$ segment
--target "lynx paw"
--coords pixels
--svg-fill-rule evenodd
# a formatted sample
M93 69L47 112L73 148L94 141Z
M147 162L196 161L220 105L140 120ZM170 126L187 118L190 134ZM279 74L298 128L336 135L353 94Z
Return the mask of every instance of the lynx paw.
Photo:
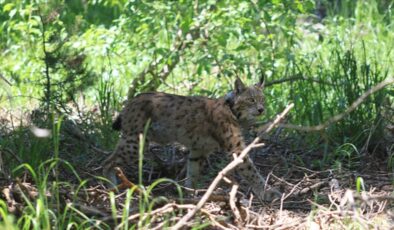
M272 202L272 201L281 199L282 195L278 190L274 188L271 188L260 192L258 198L263 201L266 202Z

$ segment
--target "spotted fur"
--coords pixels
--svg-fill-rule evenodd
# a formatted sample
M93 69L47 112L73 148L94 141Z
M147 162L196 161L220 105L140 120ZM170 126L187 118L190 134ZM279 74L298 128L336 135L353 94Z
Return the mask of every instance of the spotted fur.
M143 132L145 123L150 119L151 123L146 139L146 145L151 141L163 144L175 142L181 143L189 149L190 153L187 164L187 173L186 186L195 187L199 179L200 169L205 158L211 153L218 151L226 152L230 157L232 153L238 154L245 148L245 144L242 133L242 128L246 129L255 122L256 118L264 112L264 98L262 93L263 87L261 83L248 87L243 84L241 80L237 79L234 85L234 90L222 98L216 99L194 96L182 96L158 92L148 93L143 93L128 101L112 127L121 131L121 137L113 154L103 163L104 175L115 183L116 179L113 168L119 166L125 168L130 164L136 164L138 148L138 135ZM279 194L274 190L265 191L265 181L248 156L244 162L235 170L251 187L253 192L260 198L264 200L271 200Z

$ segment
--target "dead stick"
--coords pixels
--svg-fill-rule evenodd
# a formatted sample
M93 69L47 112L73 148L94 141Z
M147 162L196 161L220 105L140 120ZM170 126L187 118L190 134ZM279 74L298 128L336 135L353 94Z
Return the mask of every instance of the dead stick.
M308 192L312 190L317 189L328 183L327 181L322 181L318 182L314 184L296 192L293 194L297 196L298 195L306 194Z
M394 78L390 77L376 85L372 88L368 90L363 94L346 109L345 111L330 118L323 123L316 126L302 126L290 124L281 124L278 126L286 128L298 130L307 132L311 132L320 131L326 128L331 124L337 122L342 119L347 115L355 110L367 97L389 85L394 83Z
M226 202L231 198L227 195L218 195L212 194L207 201L208 202ZM178 203L184 202L182 203L187 204L197 204L200 200L201 199L197 197L195 198L185 198L179 199L181 198L175 198L174 201Z
M170 229L176 230L182 228L202 207L206 202L213 192L221 180L225 177L227 173L231 171L240 164L243 163L243 160L251 150L257 146L260 139L259 137L256 137L255 140L244 149L239 156L238 156L223 169L221 170L213 181L208 188L206 192L201 199L197 204L195 208L190 211ZM285 115L289 112L291 108L295 105L293 104L288 105L285 109L281 114L277 116L273 123L267 128L266 132L268 132L283 119Z
M2 190L2 193L5 199L9 214L10 213L15 214L17 210L17 203L13 197L11 189L8 187L7 187Z
M160 213L161 214L173 211L175 209L190 209L195 208L195 205L188 204L178 205L180 204L170 203L154 210L149 213L144 213L142 217L139 213L137 214L132 215L128 217L128 221L131 221L136 219L140 219L144 220L146 217L155 215Z
M240 213L240 212L237 207L235 202L236 198L236 194L239 187L239 185L237 184L233 184L230 193L230 197L229 202L231 209L233 212L237 226L242 226L243 221L242 220Z

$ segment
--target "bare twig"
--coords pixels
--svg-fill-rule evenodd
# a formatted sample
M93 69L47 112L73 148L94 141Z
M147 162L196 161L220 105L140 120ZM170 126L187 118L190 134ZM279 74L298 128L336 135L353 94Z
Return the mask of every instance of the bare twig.
M69 205L73 205L76 208L81 211L86 215L91 216L96 216L111 219L113 218L110 214L93 206L89 206L81 203L69 203Z
M173 203L169 203L148 213L144 213L142 217L140 214L140 213L132 215L128 217L128 221L132 221L136 219L145 219L146 217L155 215L159 213L163 214L164 213L171 212L175 209L191 209L195 208L195 205L188 204L184 204L182 205Z
M384 201L389 200L394 201L394 195L370 195L365 197L361 197L361 196L357 194L353 195L357 198L360 198L365 201L377 200L378 201Z
M231 198L227 195L218 195L212 194L207 201L208 202L226 202ZM197 204L200 200L201 199L197 197L195 198L181 198L183 199L177 198L173 200L177 202L178 203L180 203L181 202L185 204Z
M290 192L283 197L283 201L284 200L286 199L294 193L296 189L298 189L300 184L304 181L302 180L295 185L293 187Z
M355 110L367 97L389 85L394 83L394 78L390 77L376 85L370 89L368 90L363 94L346 109L345 111L330 118L323 123L319 125L315 126L302 126L290 124L281 124L278 126L286 128L298 130L308 132L314 132L323 130L329 126L331 124L337 122L342 119L347 115Z
M290 82L302 80L305 81L310 81L322 84L330 85L334 85L333 84L325 81L308 77L305 77L301 75L296 75L286 78L275 80L265 83L265 86L268 87L276 84L280 84L286 82Z
M158 82L163 82L170 75L173 70L178 64L181 59L182 53L191 46L200 34L201 26L197 26L190 30L187 34L183 35L181 30L178 31L174 44L172 48L172 53L165 57L158 59L153 60L144 71L141 72L132 82L129 88L128 97L129 99L133 97L137 93L137 89L140 89L140 87L146 80L146 75L151 74L154 78L153 83L148 85L146 88L142 89L142 91L153 91L159 86ZM156 75L155 70L161 62L167 60L168 58L172 58L170 64L165 64Z
M212 226L219 228L218 229L228 230L231 229L224 226L216 220L214 215L213 215L207 211L203 209L201 211L204 215L208 217L212 223Z
M22 164L23 162L21 158L15 154L12 150L8 148L5 148L1 150L0 148L0 152L2 152L10 154L14 159L18 161L19 164Z
M238 226L242 226L242 222L243 223L241 215L237 207L235 202L236 198L236 194L239 187L239 185L237 184L233 184L230 194L229 204L230 204L231 209L233 212L235 219L235 221Z
M46 83L45 84L45 93L44 91L46 101L47 109L48 113L50 111L51 95L51 82L49 61L49 54L46 48L46 38L45 40L46 26L44 19L43 21L43 17L41 14L40 7L39 9L39 16L41 24L42 29L41 33L42 41L42 50L44 54L45 72Z
M144 213L141 215L140 213L129 216L128 221L134 221L138 219L143 222L146 218L151 217L158 215L162 215L166 213L172 212L177 209L179 210L186 209L191 209L195 207L195 205L187 204L183 204L169 203L148 213ZM224 226L218 222L215 218L215 216L211 214L208 210L202 209L201 208L201 213L207 217L212 222L211 224L219 229L229 229ZM160 225L153 228L156 229L162 229ZM121 229L122 225L122 224L118 226L117 225L116 229ZM153 222L152 219L149 221Z
M8 211L10 213L14 214L14 215L20 212L18 205L14 198L11 190L11 186L7 187L5 187L2 191L2 193L5 199Z
M296 192L294 192L294 194L295 196L305 194L310 191L316 189L317 189L324 185L328 183L327 181L320 181L316 183L303 189Z
M178 221L176 225L175 225L170 229L176 230L181 228L186 225L189 220L197 213L197 211L201 209L213 192L219 183L225 176L225 175L231 171L240 164L243 163L243 160L252 149L261 144L258 144L260 138L256 136L255 140L244 149L239 156L236 156L234 160L228 164L225 168L221 170L213 181L208 188L206 192L201 199L197 204L195 208L190 211ZM278 115L272 124L267 128L266 132L268 132L283 119L285 115L289 112L291 108L293 108L294 104L289 104L286 108L282 113Z
M31 185L27 183L23 183L18 177L14 180L16 181L16 185L15 188L21 193L27 194L30 199L35 199L37 198L39 194L36 188Z
M294 227L300 224L304 220L298 220L294 221L290 222L292 223L285 224L281 223L272 225L253 225L249 224L245 226L248 228L255 229L276 229L274 230L281 229L294 229Z
M291 104L289 104L281 114L277 115L277 116L273 122L269 124L267 128L263 131L266 133L270 132L276 125L279 125L279 123L285 116L290 110L291 109L295 106L294 105L292 102Z
M10 86L12 86L12 85L0 72L0 79L1 79Z

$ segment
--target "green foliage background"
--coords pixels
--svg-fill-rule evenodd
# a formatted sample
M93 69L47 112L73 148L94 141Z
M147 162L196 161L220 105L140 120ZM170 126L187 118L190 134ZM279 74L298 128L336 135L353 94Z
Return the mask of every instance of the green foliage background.
M59 199L60 184L72 188L71 182L60 182L57 173L60 167L68 169L79 184L77 191L86 186L87 180L80 179L74 168L84 168L90 160L87 148L113 149L118 135L110 129L113 114L120 109L124 100L141 92L156 90L185 95L221 96L229 91L237 75L250 85L266 75L266 115L261 122L271 118L292 101L296 104L286 122L307 126L317 125L342 112L363 93L383 80L394 76L394 29L393 0L253 0L249 1L229 0L190 0L168 1L127 0L55 0L39 1L17 0L0 0L0 158L3 152L15 153L13 158L3 159L7 167L0 170L1 174L14 176L22 171L27 172L38 189L38 195L34 200L23 196L24 207L19 219L8 213L8 204L0 199L0 229L47 229L90 228L109 229L113 226L87 216L70 202L62 208ZM307 168L347 168L352 170L361 165L362 156L377 152L382 155L391 171L394 167L393 142L387 139L386 127L394 124L394 87L390 86L369 97L360 107L340 121L319 132L305 133L293 130L281 131L288 147L308 154L310 149L320 155L315 162L308 162ZM25 126L28 119L41 128L48 128L53 136L39 139ZM130 203L133 192L129 189L122 216L123 224L127 230ZM140 213L149 213L152 205L140 202ZM114 217L118 211L113 193L109 196ZM166 225L171 225L170 214L164 218ZM21 122L10 119L10 115L23 118ZM60 160L64 156L69 157L73 164ZM301 165L305 167L302 157L296 156ZM137 227L149 226L148 220ZM51 175L56 175L55 179L49 180Z
M295 110L288 122L303 125L316 125L343 111L365 91L384 79L393 75L393 18L391 1L310 1L289 1L285 0L259 1L236 1L230 0L210 1L83 1L79 0L61 1L11 1L1 0L0 5L0 74L11 86L3 80L0 104L30 110L38 106L63 113L70 113L70 101L78 105L78 98L83 97L87 107L99 106L100 111L106 118L102 123L108 126L114 110L119 110L125 98L147 90L160 90L177 94L221 96L228 90L236 75L251 83L257 81L261 75L267 76L267 118L271 117L290 102L295 102ZM311 144L324 142L328 146L339 146L349 142L361 148L371 135L380 138L383 134L384 125L382 115L385 107L392 107L393 95L392 87L371 96L361 107L337 124L329 127L324 133L308 135L307 139ZM280 84L273 84L276 80L293 79ZM327 15L317 14L321 9Z

